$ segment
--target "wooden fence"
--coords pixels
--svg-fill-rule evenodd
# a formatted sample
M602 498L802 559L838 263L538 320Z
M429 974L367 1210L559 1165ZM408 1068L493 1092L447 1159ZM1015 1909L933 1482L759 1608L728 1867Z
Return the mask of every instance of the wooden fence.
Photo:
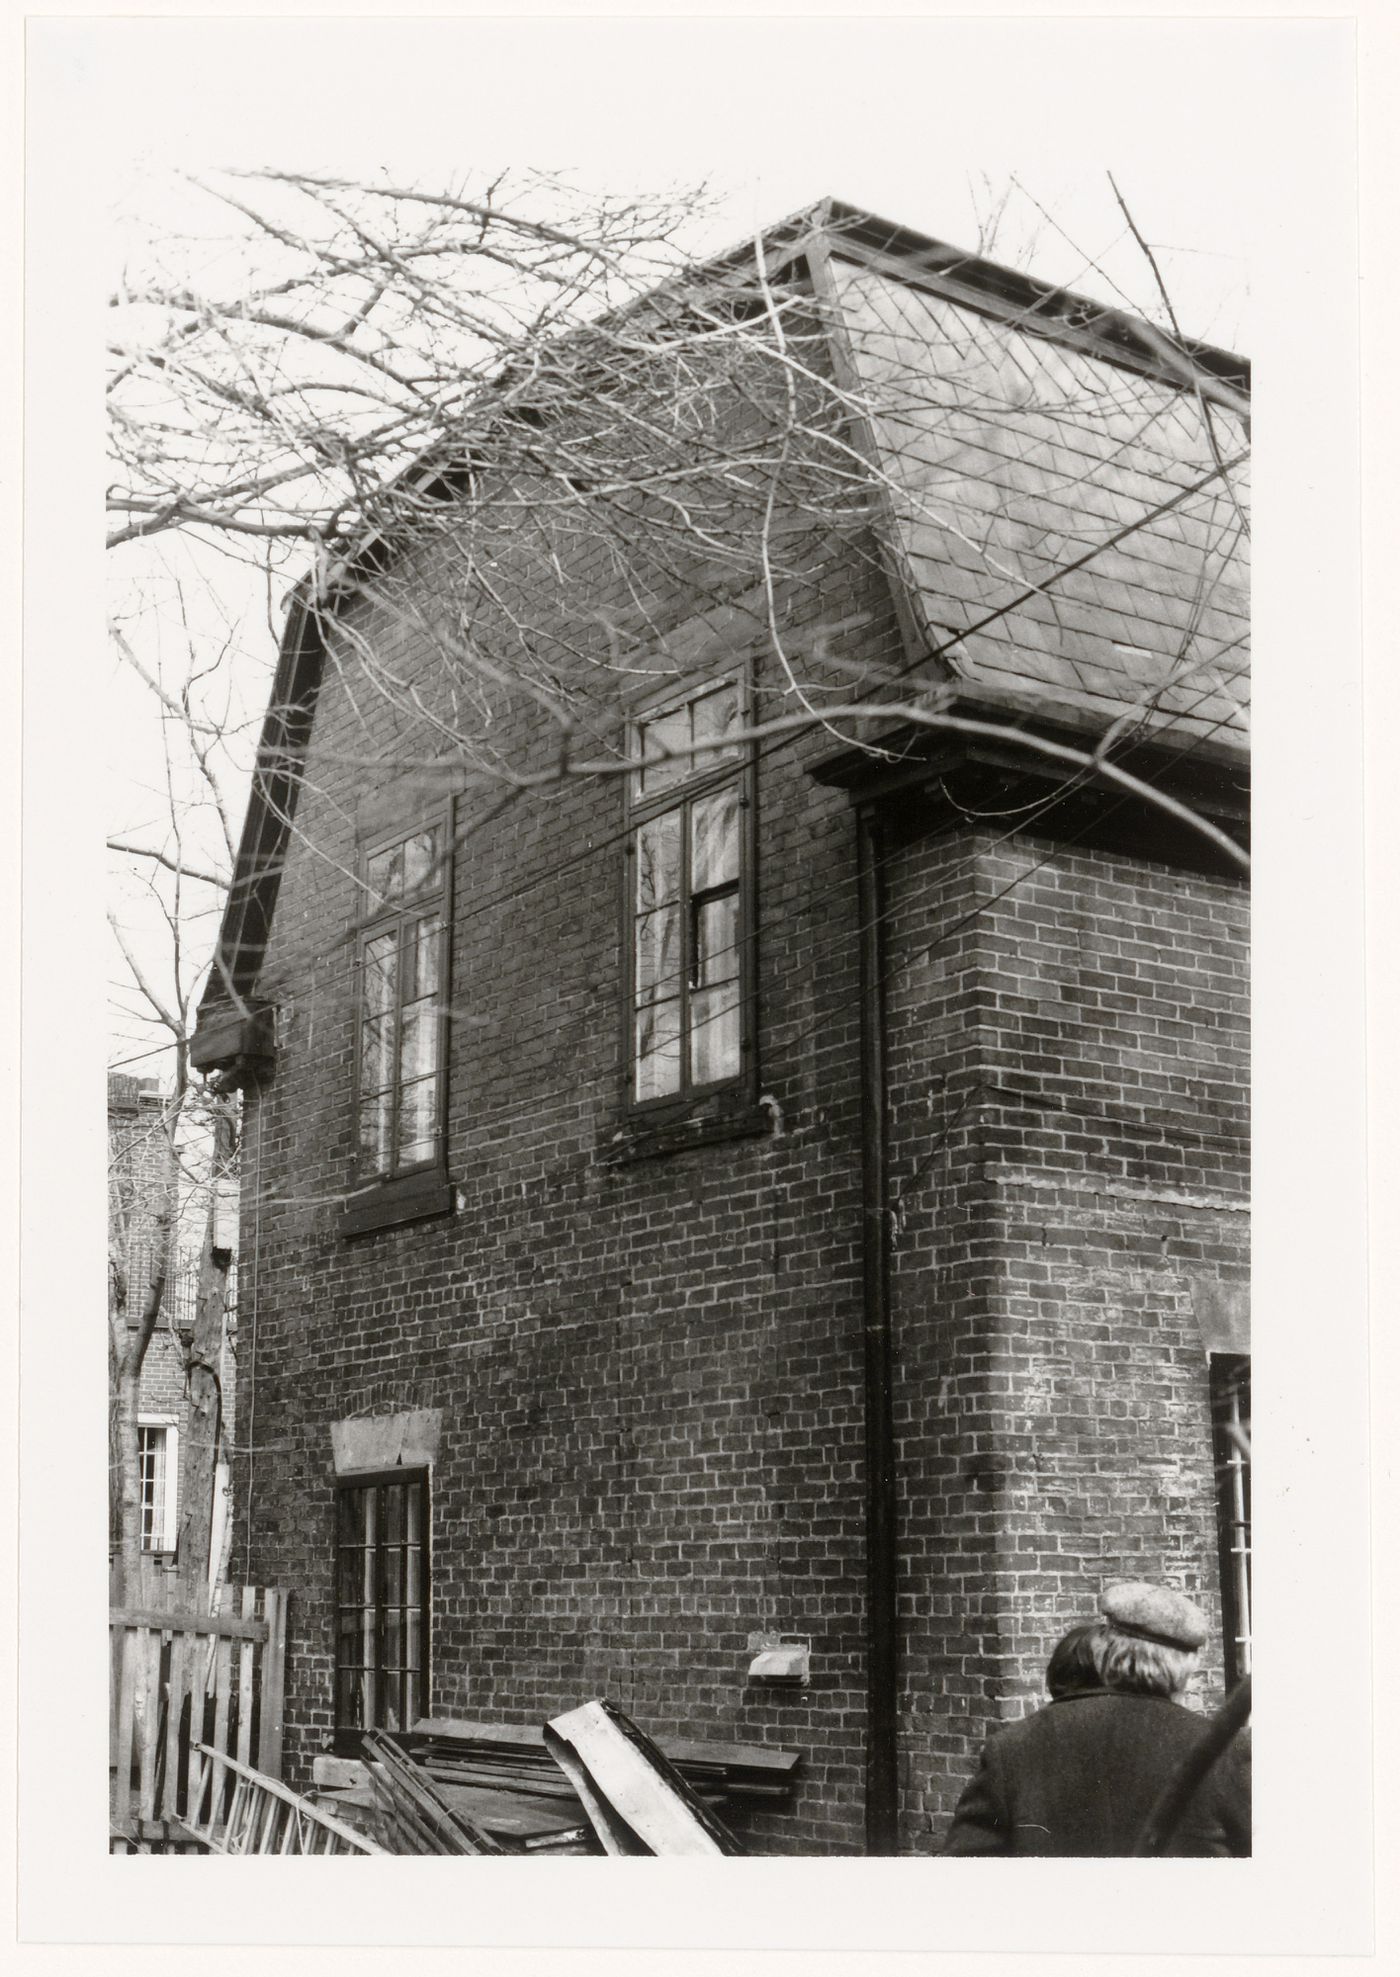
M209 1785L209 1765L194 1747L202 1745L277 1779L281 1774L286 1642L287 1594L277 1589L223 1588L212 1614L183 1613L158 1607L114 1607L111 1611L111 1834L115 1851L195 1850L180 1828L195 1821Z

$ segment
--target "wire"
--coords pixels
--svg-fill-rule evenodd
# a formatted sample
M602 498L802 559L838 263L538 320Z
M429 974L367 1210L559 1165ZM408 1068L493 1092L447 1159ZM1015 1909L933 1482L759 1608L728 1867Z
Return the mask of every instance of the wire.
M1076 830L1056 840L1043 855L994 894L942 929L931 942L886 968L880 983L886 989L906 967L922 962L976 922L1053 859L1132 801L1125 793ZM1077 778L1068 778L1044 796L1035 814L992 838L990 844L968 846L964 865L1030 832L1041 817L1057 806ZM822 957L844 950L851 936L849 929L842 929L807 951L776 977L779 983L816 975ZM602 1069L588 1078L576 1078L549 1090L530 1094L529 1104L537 1109L608 1081L616 1072ZM882 925L948 881L949 873L941 871L931 876L927 883L855 930L857 937ZM788 1054L828 1027L828 1018L822 1017L773 1043L769 1057ZM502 1119L520 1116L521 1102L517 1097L491 1110L472 1113L469 1129L479 1131ZM1176 714L1126 751L1127 757L1180 720L1188 719L1196 706L1216 690L1213 682ZM1156 781L1207 741L1231 716L1225 715L1181 749L1171 764L1165 764L1150 781ZM333 1202L345 1200L356 1190L352 1186L323 1195L278 1196L278 1201ZM511 1035L513 1050L558 1035L557 1024L532 1033ZM885 852L880 861L881 870L901 854L898 849ZM833 895L843 883L835 879L816 896Z

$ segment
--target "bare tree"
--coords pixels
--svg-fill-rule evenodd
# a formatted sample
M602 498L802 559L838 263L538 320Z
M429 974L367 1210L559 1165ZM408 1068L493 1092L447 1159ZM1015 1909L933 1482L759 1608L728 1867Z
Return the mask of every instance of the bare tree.
M265 577L295 557L314 607L343 605L346 585L438 647L442 692L431 712L363 640L343 664L402 711L430 763L520 787L493 742L499 698L528 696L559 733L558 773L595 772L588 743L615 734L614 690L655 628L648 603L679 579L719 602L753 589L785 687L781 712L852 729L891 713L895 682L874 666L833 679L826 654L787 650L781 612L834 537L872 560L889 551L876 537L889 515L957 537L998 621L1036 616L1075 569L1112 546L1115 536L1079 559L1027 554L1013 471L1002 512L966 527L919 438L954 425L960 375L1010 417L1026 405L1026 380L1002 363L1018 324L1003 324L998 350L935 353L864 290L851 289L838 334L871 354L832 369L830 306L794 277L803 224L693 270L680 249L704 202L697 189L662 200L591 198L539 173L433 190L269 171L212 176L197 189L231 225L214 254L163 241L112 296L110 542L119 547L170 536L249 559ZM1166 673L1144 681L1142 721L1213 678L1227 694L1237 674L1202 629L1241 517L1246 401L1183 337L1146 241L1160 328L1105 305L1100 321L1177 388L1124 378L1093 416L1171 435L1181 502L1220 511L1217 543L1198 552L1199 606ZM930 631L928 653L904 700L925 723L940 719L972 634ZM578 604L603 570L636 608L606 624L578 624ZM1129 720L1078 769L1114 780L1108 755L1135 724ZM1112 455L1081 463L1077 492L1109 478ZM364 550L391 543L393 556L370 568ZM962 256L945 253L937 271L956 278ZM1053 294L1028 310L1055 314Z
M859 218L828 208L694 267L686 246L709 211L703 188L644 198L597 195L538 172L428 187L266 169L187 181L188 232L147 237L111 298L109 538L127 603L113 630L122 665L149 690L168 747L159 825L116 832L112 847L166 929L165 978L119 923L127 977L173 1050L179 1103L188 1101L188 1033L235 842L224 782L253 770L255 710L225 690L222 668L293 577L296 608L316 622L348 704L364 708L365 773L382 773L387 711L394 770L508 806L572 777L622 777L639 759L619 696L667 645L663 602L682 586L701 608L740 616L765 642L769 679L743 734L766 750L814 728L869 747L896 721L930 732L1009 738L1063 778L1138 799L1242 862L1233 838L1136 771L1133 750L1150 733L1203 738L1238 719L1244 689L1233 574L1243 538L1248 406L1238 377L1182 333L1151 248L1113 185L1151 277L1140 314L1028 283L991 319L948 304L970 257L920 248L946 302L924 311L829 250ZM1079 745L960 708L969 675L1011 635L1073 672L1077 593L1116 548L1149 528L1171 536L1179 592L1169 632L1125 663L1138 688L1097 741ZM864 616L813 625L806 609L835 551L874 572L914 560L930 532L956 548L960 587L943 623L918 616L898 650L870 639ZM1111 375L1056 355L1045 327L1093 332L1125 354ZM968 500L968 401L1007 456ZM265 784L306 773L273 724L256 767ZM1044 484L1047 458L1059 507L1082 517L1080 534L1055 536L1030 493ZM1143 488L1119 464L1149 436L1161 484ZM734 743L650 732L651 759ZM984 249L1011 194L985 189ZM1030 422L1043 455L1032 471L1015 450ZM246 629L209 603L240 591Z
M224 783L237 777L244 728L231 716L228 635L210 641L218 615L205 608L206 630L195 634L183 585L173 591L178 639L140 655L127 631L144 632L143 598L124 600L112 616L112 643L124 676L135 687L150 744L130 799L140 806L132 825L108 837L114 867L109 919L117 978L111 986L116 1066L159 1067L160 1105L109 1129L109 1371L112 1538L118 1582L133 1599L142 1585L143 1520L140 1425L143 1374L158 1330L178 1338L187 1386L188 1428L180 1443L184 1476L203 1479L196 1491L183 1487L182 1575L196 1592L207 1557L211 1480L221 1426L221 1379L228 1272L213 1243L220 1182L236 1161L236 1100L215 1092L190 1068L188 1043L233 860L234 820ZM184 1310L189 1277L196 1278L193 1313Z

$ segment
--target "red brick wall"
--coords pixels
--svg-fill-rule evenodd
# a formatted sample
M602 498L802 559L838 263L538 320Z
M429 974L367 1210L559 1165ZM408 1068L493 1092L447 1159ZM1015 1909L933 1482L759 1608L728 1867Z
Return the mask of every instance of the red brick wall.
M770 1135L617 1166L608 1163L619 1114L621 785L591 780L520 803L469 838L456 868L449 1166L461 1203L454 1216L347 1241L336 1224L353 1173L351 954L353 835L369 751L399 745L397 717L330 683L324 696L264 986L279 1004L277 1074L247 1106L240 1287L239 1436L253 1447L253 1523L235 1539L233 1577L294 1590L287 1709L290 1777L301 1780L332 1727L331 1422L352 1414L438 1406L444 1422L432 1478L434 1711L531 1721L604 1693L651 1731L797 1746L807 1759L798 1805L752 1822L757 1844L792 1851L857 1851L862 1841L863 1623L859 1174L853 821L845 798L810 781L799 749L776 752L760 771L761 1085L782 1125ZM860 560L833 555L824 582L791 607L794 626L862 614L861 647L876 656L894 636L887 595ZM812 1638L811 1688L766 1694L746 1686L749 1633L768 1628ZM538 731L522 717L502 745L545 760Z
M761 1086L778 1127L771 1134L618 1165L621 784L600 778L533 793L495 815L498 787L466 788L457 819L471 828L456 863L448 1167L459 1201L452 1216L347 1240L337 1222L355 1173L352 1081L355 829L396 801L407 818L442 781L375 768L440 751L411 715L368 688L348 644L325 686L263 986L278 1007L278 1068L247 1106L239 1329L239 1468L233 1578L292 1589L288 1776L299 1783L332 1730L332 1423L346 1416L438 1407L443 1426L432 1478L434 1711L530 1721L604 1693L651 1731L791 1745L806 1757L797 1805L750 1822L755 1845L780 1852L860 1850L865 1706L860 1133L854 823L847 799L806 775L829 734L766 753L759 769ZM929 1851L989 1726L1033 1700L1048 1647L1109 1576L1152 1571L1215 1600L1204 1358L1191 1310L1190 1275L1243 1272L1243 911L1238 889L1116 856L969 832L893 846L887 864L901 1574L904 1846ZM864 545L830 546L780 598L786 637L811 669L816 633L841 622L837 659L894 657L893 609ZM393 613L363 610L358 625L381 658L437 695L466 689ZM811 1638L811 1688L765 1695L746 1686L749 1633L763 1629ZM515 765L545 767L555 742L533 707L495 697L490 746ZM597 568L569 572L600 609L576 612L572 634L606 657L630 607ZM650 574L645 617L662 642L696 609L696 570ZM762 665L760 714L791 706L772 661Z
M1164 1577L1202 1601L1215 1622L1211 1682L1219 1684L1219 1616L1206 1359L1192 1304L1192 1277L1246 1278L1246 901L1238 884L1170 872L1136 859L984 834L893 848L888 865L893 1187L897 1202L895 1276L903 1543L909 1561L902 1605L907 1845L932 1847L989 1727L1042 1701L1044 1660L1067 1624L1094 1611L1100 1586L1118 1576Z

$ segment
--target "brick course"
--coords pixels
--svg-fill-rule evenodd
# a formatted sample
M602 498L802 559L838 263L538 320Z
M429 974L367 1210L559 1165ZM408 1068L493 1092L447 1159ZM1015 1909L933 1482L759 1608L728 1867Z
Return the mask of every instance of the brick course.
M604 1693L652 1732L792 1745L806 1760L795 1806L747 1821L758 1850L841 1854L862 1850L866 1638L860 1071L854 810L808 773L829 735L763 750L759 771L759 1082L771 1130L658 1157L619 1158L622 784L605 776L544 787L510 804L466 762L445 777L413 708L366 686L362 650L455 718L469 693L493 758L543 771L557 742L533 706L454 673L432 628L364 599L347 607L323 687L261 988L277 1008L277 1068L246 1100L238 1406L241 1444L233 1576L293 1591L287 1775L298 1785L333 1729L332 1423L348 1417L436 1407L443 1427L431 1478L433 1711L529 1722ZM972 823L937 832L892 828L885 842L900 1566L902 1848L930 1852L987 1730L1036 1701L1049 1647L1113 1575L1165 1575L1218 1611L1205 1354L1193 1315L1191 1278L1246 1272L1245 904L1240 887L1112 851ZM347 1239L337 1224L354 1179L353 986L356 830L396 815L407 824L456 788L447 1156L453 1214ZM620 740L617 682L592 700L580 682L620 636L678 666L754 650L760 716L791 705L754 608L696 558L618 576L602 548L563 541L559 589L535 600L594 741ZM810 540L778 594L783 634L813 677L902 657L894 605L871 540ZM762 1628L811 1638L811 1687L764 1693L746 1686L749 1634ZM405 579L420 601L454 596L453 545L444 532Z
M348 1415L437 1405L445 1427L432 1482L435 1711L529 1721L604 1692L653 1731L794 1744L808 1760L797 1807L752 1821L753 1843L781 1851L857 1851L861 1844L864 1642L858 1059L852 817L843 799L809 781L798 749L763 765L761 1082L782 1121L773 1135L614 1168L599 1158L617 1121L618 787L583 783L504 829L483 828L457 863L449 1159L459 1207L452 1217L346 1241L335 1225L351 1175L351 985L343 937L354 915L347 840L335 849L337 702L323 705L302 819L309 849L290 858L267 980L281 1007L277 1076L249 1106L246 1304L240 1405L254 1449L254 1526L240 1537L248 1582L289 1584L297 1594L288 1722L294 1780L331 1730L331 1422ZM971 832L913 843L887 861L901 1554L903 1837L913 1851L931 1847L988 1725L1029 1705L1057 1631L1115 1574L1159 1573L1216 1603L1205 1361L1188 1294L1191 1272L1244 1273L1243 906L1239 888L1121 858ZM812 1637L812 1688L767 1696L746 1688L747 1634L762 1627ZM597 856L547 876L590 839ZM527 874L529 906L502 898Z

